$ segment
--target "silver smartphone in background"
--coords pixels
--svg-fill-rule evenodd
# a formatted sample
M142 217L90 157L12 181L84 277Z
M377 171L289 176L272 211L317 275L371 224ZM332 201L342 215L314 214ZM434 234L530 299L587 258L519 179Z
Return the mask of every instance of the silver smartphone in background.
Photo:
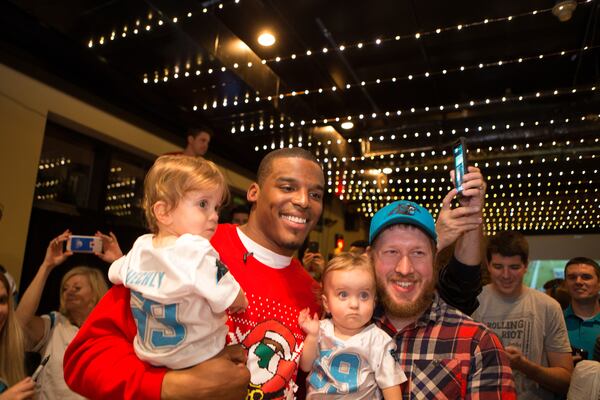
M466 145L466 141L464 137L460 137L458 141L454 144L452 150L454 162L455 182L455 186L459 194L462 194L463 188L463 179L464 175L468 172L467 166Z
M94 236L74 235L70 235L66 243L66 247L67 251L83 253L87 253L102 252L102 238Z
M41 361L39 365L36 369L32 375L32 381L33 379L36 383L39 377L39 376L43 369L46 365L50 357L50 354L49 354Z

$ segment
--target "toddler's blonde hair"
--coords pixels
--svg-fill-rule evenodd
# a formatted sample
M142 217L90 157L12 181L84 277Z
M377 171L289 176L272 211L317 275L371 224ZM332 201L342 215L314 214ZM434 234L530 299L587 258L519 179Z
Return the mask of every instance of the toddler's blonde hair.
M159 201L165 201L169 210L176 207L181 199L190 191L197 190L212 192L216 191L221 194L221 206L229 201L230 195L229 189L224 176L214 163L201 157L194 157L182 155L165 155L158 158L147 174L144 183L144 192L143 207L147 224L152 233L158 233L157 219L153 211L154 204Z

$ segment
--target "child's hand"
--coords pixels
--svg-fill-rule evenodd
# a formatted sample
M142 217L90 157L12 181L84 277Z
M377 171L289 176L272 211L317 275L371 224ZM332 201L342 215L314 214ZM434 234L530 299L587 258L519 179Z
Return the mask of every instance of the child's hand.
M299 314L298 319L298 323L302 330L308 335L318 336L320 326L318 317L316 312L311 319L309 308L304 308Z
M245 311L248 306L248 300L244 293L242 289L241 288L236 298L229 308L229 312L232 313L241 313Z

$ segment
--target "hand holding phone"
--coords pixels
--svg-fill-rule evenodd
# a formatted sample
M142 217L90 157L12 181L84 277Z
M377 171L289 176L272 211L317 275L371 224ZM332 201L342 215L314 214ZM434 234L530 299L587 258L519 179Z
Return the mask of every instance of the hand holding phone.
M580 361L589 359L588 358L588 351L584 349L572 347L571 346L572 350L573 361L575 365L576 364Z
M102 252L102 238L97 236L70 235L67 241L66 247L67 251L83 253L98 253Z
M466 141L465 137L461 137L453 144L452 149L454 164L454 168L451 173L461 207L471 207L480 211L483 209L486 189L487 185L479 168L468 165ZM468 179L464 178L468 175Z

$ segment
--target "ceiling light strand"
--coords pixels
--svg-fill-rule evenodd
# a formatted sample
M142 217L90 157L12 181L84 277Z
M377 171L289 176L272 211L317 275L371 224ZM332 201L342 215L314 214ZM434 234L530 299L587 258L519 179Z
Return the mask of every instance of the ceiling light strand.
M563 95L582 94L597 91L597 85L587 85L567 88L559 88L527 93L520 95L506 95L501 97L480 99L442 105L432 106L415 106L403 109L385 111L377 113L371 113L347 115L343 115L321 118L315 118L309 121L303 120L300 121L288 120L287 124L280 124L280 129L301 125L319 126L326 125L344 120L380 119L387 119L398 118L408 115L424 114L450 111L455 112L476 107L484 107L502 103L523 102L521 101L540 99L554 96ZM244 124L257 123L244 121Z
M197 14L200 15L206 14L210 11L221 11L227 6L240 4L241 0L226 0L213 3L209 6L199 8L199 10L191 10L180 15L175 15L168 17L162 15L156 16L151 9L145 16L137 18L134 23L126 24L119 30L113 29L110 34L93 37L86 42L87 48L93 48L97 46L102 46L116 39L122 39L133 36L140 35L147 32L151 32L156 29L168 25L169 23L176 24L190 18Z
M467 29L479 26L502 22L513 23L514 20L525 17L535 17L544 15L552 12L552 7L549 8L533 10L509 16L494 18L486 18L476 22L453 25L428 31L416 32L409 34L389 36L378 36L372 40L359 40L353 43L341 45L339 50L344 51L356 49L358 50L363 49L367 46L380 47L386 43L412 39L417 40L431 36L433 37L442 33L457 31L463 31ZM307 49L306 51L285 56L278 56L263 60L268 63L297 60L303 57L307 57L318 54L327 54L333 52L327 51L315 51ZM579 0L578 5L586 4L589 1L583 0Z
M354 84L348 83L342 87L330 86L311 89L299 89L275 95L261 96L253 96L255 102L264 101L277 101L287 99L294 97L312 95L328 95L339 90L347 90L359 88L367 86L374 86L384 84L394 84L403 81L418 79L426 79L435 76L444 76L450 73L462 73L460 72L504 67L515 64L544 60L549 60L555 57L559 57L568 56L572 54L579 54L600 48L600 44L596 46L586 46L582 48L543 53L529 56L483 63L482 62L467 66L462 66L431 72L414 73L399 77L378 78L370 81L364 81ZM164 74L162 77L155 70L153 82L156 84L168 83L171 78L176 78L181 77L181 74L177 74L177 70L163 68ZM143 83L150 83L149 73L145 73L142 78ZM193 74L186 74L185 77L193 77ZM224 72L226 69L223 67L220 69ZM213 69L208 69L211 73Z
M420 136L427 137L461 136L470 137L485 137L486 134L496 134L500 132L504 133L517 131L523 129L539 128L545 126L556 126L560 124L566 124L584 121L595 123L600 122L600 115L594 115L591 117L587 114L576 116L563 116L559 118L554 118L547 120L543 125L539 119L526 121L522 120L518 122L505 122L481 123L467 127L458 127L442 129L438 127L430 129L424 128L410 132L406 132L398 131L390 135L368 136L363 136L353 140L369 142L382 142L391 141L395 143L399 143L403 140L413 141Z
M537 61L554 57L560 57L592 50L600 47L600 45L596 46L586 46L582 48L551 52L549 53L542 53L531 56L514 58L509 60L499 60L491 62L477 63L472 65L443 69L439 71L431 72L414 73L399 77L378 78L370 81L363 81L359 83L348 83L344 86L339 87L340 90L344 89L346 90L350 89L384 84L389 83L398 83L402 81L412 80L420 78L429 78L435 76L440 76L452 73L493 68L505 67L509 65L533 61ZM337 91L338 87L334 86L325 87L301 90L301 89L294 90L276 95L264 96L260 100L270 100L274 98L284 99L291 97L307 95L325 95Z

